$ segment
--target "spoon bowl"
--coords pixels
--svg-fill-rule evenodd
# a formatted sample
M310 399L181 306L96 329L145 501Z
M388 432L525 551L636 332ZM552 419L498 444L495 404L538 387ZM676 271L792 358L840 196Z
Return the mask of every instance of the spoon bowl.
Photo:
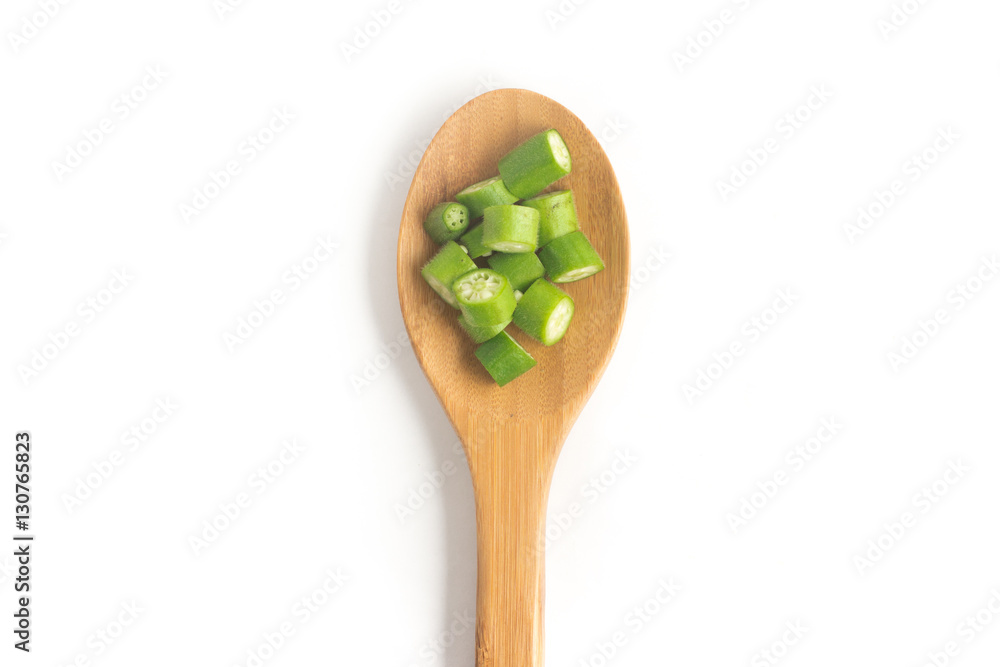
M544 531L548 491L558 455L571 427L596 386L612 354L621 329L627 297L629 270L629 240L626 216L615 174L597 139L576 116L553 100L526 90L506 89L489 92L470 101L444 123L418 165L403 211L398 241L397 276L400 305L414 353L464 446L471 473L476 501L478 563L476 642L476 667L540 667L543 663ZM539 363L532 369L503 388L496 385L474 355L475 345L457 324L458 312L446 304L423 280L419 271L438 249L422 228L423 219L438 202L449 201L466 186L496 175L499 158L528 138L551 127L559 131L572 154L572 172L547 190L573 189L581 228L604 261L606 269L581 281L558 285L575 300L575 315L562 341L547 348L511 326L506 329Z

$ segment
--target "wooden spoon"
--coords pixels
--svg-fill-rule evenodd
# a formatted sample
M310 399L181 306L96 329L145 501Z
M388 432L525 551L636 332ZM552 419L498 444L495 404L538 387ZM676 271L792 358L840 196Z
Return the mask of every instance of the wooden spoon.
M489 92L470 101L447 120L428 147L414 175L401 220L397 262L398 291L403 318L417 358L464 445L473 480L476 503L478 557L476 667L540 667L543 663L544 530L548 493L557 457L570 429L597 384L613 352L623 320L629 277L629 239L626 216L618 184L608 159L595 137L575 115L554 101L528 90L505 89ZM497 174L498 159L525 139L550 127L559 130L572 155L572 173L549 189L573 189L582 229L604 261L606 270L581 281L560 286L575 299L575 314L565 338L553 347L544 347L510 325L507 330L538 362L536 367L504 387L497 387L473 354L476 346L458 326L456 312L425 284L419 271L437 249L422 227L422 220L436 203L452 200L462 188Z

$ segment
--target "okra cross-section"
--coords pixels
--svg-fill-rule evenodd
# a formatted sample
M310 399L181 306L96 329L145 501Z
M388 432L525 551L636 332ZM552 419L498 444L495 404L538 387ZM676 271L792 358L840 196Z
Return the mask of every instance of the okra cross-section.
M575 231L552 240L539 251L539 258L545 267L547 276L552 282L559 283L573 282L590 276L604 269L604 265L600 257L583 233L579 231Z
M451 285L458 277L475 269L476 265L465 251L455 241L449 241L444 244L433 258L423 267L421 274L425 281L448 303L455 308L459 308L459 304L451 289Z
M522 253L533 252L537 249L539 216L538 211L532 208L514 205L501 205L487 208L484 216L482 241L484 245L493 250L508 253Z
M476 269L459 277L452 285L452 291L457 299L458 305L467 323L479 327L495 326L510 321L517 303L507 277L489 269Z
M456 200L468 207L470 219L474 220L482 216L486 208L496 205L512 204L518 200L505 186L499 175L475 184L464 189L455 196Z
M567 146L558 131L550 129L533 136L506 154L499 162L499 171L504 184L511 193L519 199L525 199L534 197L551 184L570 173L571 169L571 157Z
M537 364L536 360L505 332L500 333L477 348L475 354L489 374L499 386L503 386L525 373Z
M433 208L424 221L424 229L436 243L441 244L459 237L467 229L470 219L469 210L463 204L452 202L442 202Z
M553 239L578 230L579 226L578 218L573 194L571 190L562 190L541 195L525 201L521 205L539 210L539 234L538 243L539 247L543 247Z
M573 317L575 306L571 297L544 279L539 279L532 284L519 301L513 315L513 321L522 331L549 347L561 340L568 328Z

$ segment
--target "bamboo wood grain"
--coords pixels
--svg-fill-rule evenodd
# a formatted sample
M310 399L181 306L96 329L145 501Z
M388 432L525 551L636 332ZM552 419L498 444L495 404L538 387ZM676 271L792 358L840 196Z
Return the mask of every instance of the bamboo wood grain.
M417 169L403 211L398 241L397 276L401 312L416 356L463 443L472 475L476 504L478 561L476 643L476 667L539 667L543 664L544 534L548 493L558 454L575 419L594 390L618 340L626 303L629 272L629 239L624 204L610 163L595 137L574 114L552 100L527 90L495 90L472 100L446 121L427 149ZM576 300L575 316L564 340L552 347L543 347L512 326L507 330L539 362L536 367L503 388L496 386L473 354L475 346L457 325L457 314L422 281L419 271L437 249L422 228L422 220L435 204L449 200L464 187L497 174L497 162L506 152L534 134L551 127L560 131L572 154L572 173L549 189L573 189L582 228L608 267L591 278L560 286Z

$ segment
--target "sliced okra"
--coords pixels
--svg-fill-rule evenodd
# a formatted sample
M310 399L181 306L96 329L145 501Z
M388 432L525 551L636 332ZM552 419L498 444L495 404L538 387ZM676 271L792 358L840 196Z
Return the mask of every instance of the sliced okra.
M568 148L558 131L550 129L533 136L505 155L499 162L499 171L504 184L511 193L519 199L525 199L533 197L571 171L571 158Z
M511 204L519 200L505 186L500 176L495 176L465 188L454 197L468 208L471 221L482 216L486 208L496 205Z
M537 364L536 360L504 331L482 344L476 349L475 354L492 378L501 386L507 384L532 368Z
M506 328L510 322L509 321L490 326L478 326L470 324L463 315L459 315L458 320L461 327L470 337L476 343L484 343L498 334Z
M559 283L573 282L587 277L604 269L604 265L600 257L582 232L575 231L552 240L540 250L538 256L545 268L547 276L552 282Z
M433 208L424 221L424 229L436 243L441 244L458 238L467 229L470 219L469 211L463 204L452 202L442 202Z
M425 280L444 300L455 308L460 308L456 298L452 291L451 286L457 278L475 269L476 265L465 251L455 241L447 241L437 253L423 268L421 274Z
M510 321L517 303L509 282L506 277L490 269L476 269L466 273L455 280L452 285L452 289L462 313L467 323L479 327L495 326Z
M521 298L513 315L513 323L528 335L547 346L555 344L563 337L569 326L573 316L575 307L571 297L544 279L539 279L534 282Z
M474 259L479 257L490 256L493 251L482 243L483 225L479 224L468 231L459 239L461 243L467 250L470 257Z
M578 230L579 226L578 218L573 194L571 190L562 190L541 195L525 201L521 205L536 209L539 213L539 234L538 243L539 247L543 247L553 239Z
M487 208L484 215L482 241L485 246L493 250L508 253L531 253L537 249L539 213L535 209L516 205L500 205Z
M516 293L525 290L545 274L545 269L541 262L535 254L530 252L513 254L498 252L487 258L490 268L507 277Z

